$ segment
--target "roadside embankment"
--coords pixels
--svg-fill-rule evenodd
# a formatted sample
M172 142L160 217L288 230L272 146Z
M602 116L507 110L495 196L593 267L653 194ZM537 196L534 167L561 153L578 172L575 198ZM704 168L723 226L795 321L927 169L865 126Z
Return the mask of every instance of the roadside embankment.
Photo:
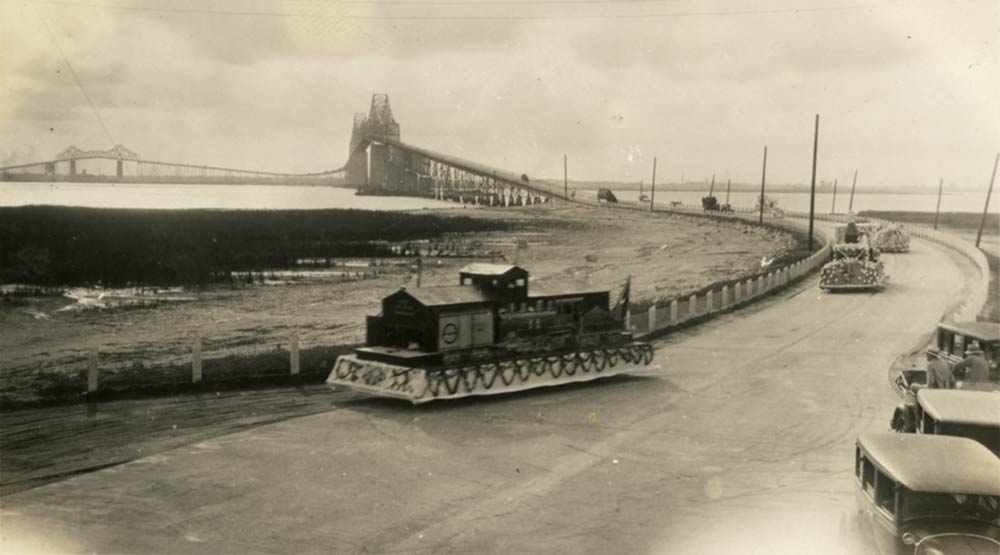
M422 258L421 281L424 286L456 283L458 269L475 259L515 262L531 271L532 283L589 282L618 294L627 276L632 275L632 300L640 310L654 303L665 306L719 282L734 283L759 279L763 272L761 260L785 260L798 257L803 248L800 239L777 228L762 228L742 221L720 222L681 214L652 216L633 212L601 210L576 205L554 204L514 209L456 209L419 214L433 230L437 219L453 223L457 217L472 219L478 231L445 233L436 239L408 240L410 256L330 258L336 269L346 260L357 278L316 280L305 269L295 278L183 289L184 301L121 309L89 308L68 297L22 297L0 305L0 405L5 409L86 399L90 366L97 365L99 395L175 392L191 388L194 343L201 343L203 389L232 387L269 380L289 382L292 341L300 345L300 380L321 379L333 363L335 350L364 342L365 316L378 311L380 300L403 285L416 286L416 253ZM445 256L441 244L458 245L448 253L495 253L492 258ZM301 218L325 224L325 219L304 213ZM104 288L98 296L115 294Z

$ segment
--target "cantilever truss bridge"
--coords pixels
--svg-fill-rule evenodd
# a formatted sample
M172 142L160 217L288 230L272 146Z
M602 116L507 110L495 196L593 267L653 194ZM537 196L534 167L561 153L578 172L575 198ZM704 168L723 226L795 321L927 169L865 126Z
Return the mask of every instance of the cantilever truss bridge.
M356 187L358 194L426 197L460 202L499 206L518 206L546 202L561 192L556 184L531 179L528 175L494 168L402 142L399 125L393 117L387 94L374 94L369 112L355 114L347 161L343 166L328 171L313 173L286 173L246 170L213 166L147 160L121 145L105 150L84 150L72 146L50 160L0 167L0 181L41 181L122 182L221 184L325 184ZM88 160L110 161L114 163L114 171L95 173L78 168L78 163Z

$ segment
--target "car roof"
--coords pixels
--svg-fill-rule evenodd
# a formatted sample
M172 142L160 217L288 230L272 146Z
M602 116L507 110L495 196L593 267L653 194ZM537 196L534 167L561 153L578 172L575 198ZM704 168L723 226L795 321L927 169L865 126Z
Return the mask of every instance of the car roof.
M980 443L968 438L910 433L874 432L861 435L856 443L870 455L871 460L884 469L889 476L912 491L936 493L955 493L989 495L1000 495L1000 459Z
M982 341L993 342L1000 341L1000 323L996 322L982 321L973 321L969 322L960 322L948 323L942 322L938 324L938 327L952 332L973 337Z
M925 388L918 391L917 397L925 412L936 420L945 422L972 425L1000 427L1000 392L951 390L952 389L933 389Z

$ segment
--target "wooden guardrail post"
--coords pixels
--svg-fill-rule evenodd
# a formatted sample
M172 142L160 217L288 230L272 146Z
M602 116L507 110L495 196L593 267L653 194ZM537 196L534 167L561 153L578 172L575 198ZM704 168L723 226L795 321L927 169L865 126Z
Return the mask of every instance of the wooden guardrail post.
M727 285L723 285L721 292L721 304L720 308L723 309L727 308L730 303L730 295L729 290Z
M289 344L290 358L290 375L297 376L300 371L300 360L299 343L297 335L293 334L290 338Z
M193 341L192 348L192 383L196 384L202 382L202 341L200 335L196 334Z
M87 392L90 393L95 393L98 389L99 385L98 380L98 373L99 369L98 360L98 351L96 348L92 348L89 353L88 362L88 369Z
M670 302L670 324L677 323L678 319L678 301L675 299Z
M688 317L691 318L697 315L697 295L693 294L689 298Z
M711 289L706 292L705 296L706 300L706 306L705 313L708 314L712 313L714 309L713 291Z
M656 308L655 304L649 307L648 312L648 330L652 332L655 328L656 320Z

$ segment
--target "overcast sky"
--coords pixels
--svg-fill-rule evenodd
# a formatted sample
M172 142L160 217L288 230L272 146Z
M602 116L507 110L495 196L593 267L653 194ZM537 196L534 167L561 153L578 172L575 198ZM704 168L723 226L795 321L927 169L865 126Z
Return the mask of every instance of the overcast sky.
M1000 143L1000 4L997 0L938 1L836 0L495 0L190 0L75 0L35 2L0 0L0 164L48 159L70 145L97 150L119 142L148 159L276 171L307 172L339 167L345 162L353 112L367 111L372 92L388 93L405 142L535 176L562 177L562 153L568 154L572 179L649 180L653 155L658 157L658 181L700 180L714 173L738 181L759 181L762 147L769 145L768 181L805 184L809 180L814 114L820 113L819 179L846 181L857 168L866 184L927 185L938 180L985 187ZM75 81L71 65L95 109Z

